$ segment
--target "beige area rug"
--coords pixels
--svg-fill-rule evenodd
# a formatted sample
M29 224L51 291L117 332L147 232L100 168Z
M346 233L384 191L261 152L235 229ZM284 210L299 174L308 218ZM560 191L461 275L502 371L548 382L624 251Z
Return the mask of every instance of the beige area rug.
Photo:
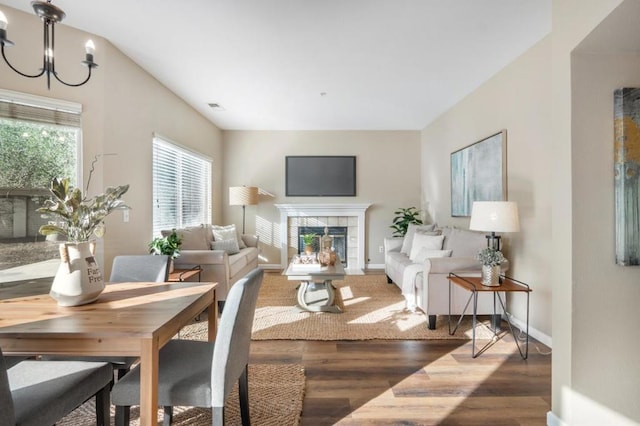
M301 364L249 364L248 376L249 388L250 417L252 424L268 426L296 425L300 423L305 387L305 378L304 369ZM173 426L208 426L212 424L210 409L191 407L174 407ZM59 422L56 426L90 426L95 425L95 413L94 398ZM241 425L241 420L239 406L238 387L237 382L228 398L225 410L225 425L230 426ZM195 323L186 327L180 332L180 339L206 340L206 329L202 323ZM139 425L139 407L131 407L131 425ZM115 407L111 406L111 425L115 425ZM158 412L158 422L162 423L163 413L161 408Z
M344 309L342 314L301 312L296 306L296 288L299 282L289 281L285 277L278 274L265 274L264 281L259 295L252 336L252 340L371 340L408 339L412 340L433 339L471 339L471 316L465 318L461 326L453 336L448 334L447 316L438 317L436 330L428 330L426 316L421 312L411 312L406 310L403 296L397 286L387 284L385 275L348 275L341 281L334 281L339 297L338 304ZM485 325L477 325L476 330L476 339L490 339L492 335Z

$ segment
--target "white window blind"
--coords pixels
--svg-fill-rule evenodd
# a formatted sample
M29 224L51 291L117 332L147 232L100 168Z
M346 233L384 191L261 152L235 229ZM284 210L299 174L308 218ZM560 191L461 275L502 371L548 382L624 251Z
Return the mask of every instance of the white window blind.
M154 235L158 235L161 230L197 225L210 222L211 214L211 160L193 152L155 136L153 142L153 229Z

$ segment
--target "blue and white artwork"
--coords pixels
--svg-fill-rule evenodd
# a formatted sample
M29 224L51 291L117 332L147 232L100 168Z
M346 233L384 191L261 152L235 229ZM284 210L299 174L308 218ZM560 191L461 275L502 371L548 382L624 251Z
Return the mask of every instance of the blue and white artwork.
M474 201L506 201L506 172L505 168L506 148L506 129L480 141L452 153L451 158L451 216L470 216L472 207Z

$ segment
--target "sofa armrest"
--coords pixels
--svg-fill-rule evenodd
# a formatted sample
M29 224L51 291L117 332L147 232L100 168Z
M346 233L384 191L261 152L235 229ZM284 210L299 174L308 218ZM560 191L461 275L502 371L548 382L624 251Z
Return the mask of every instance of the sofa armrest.
M242 234L241 237L243 241L247 246L248 247L258 247L259 240L259 236L255 235L247 234Z
M384 238L383 242L384 244L384 251L385 253L392 252L400 252L404 239L403 237L394 237L390 238Z
M189 264L193 265L198 264L202 265L211 264L228 264L228 254L223 250L182 250L179 257L175 259L175 264Z

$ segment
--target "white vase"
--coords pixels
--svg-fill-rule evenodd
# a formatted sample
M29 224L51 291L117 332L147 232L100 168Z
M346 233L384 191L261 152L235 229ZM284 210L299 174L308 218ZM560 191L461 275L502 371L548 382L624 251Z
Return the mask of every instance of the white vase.
M104 280L100 269L95 259L95 241L90 242L62 243L59 247L61 261L50 291L50 296L57 301L59 306L76 306L94 302L104 289Z
M482 277L481 284L487 286L499 286L500 284L499 280L500 272L500 266L498 265L494 266L490 265L482 265Z

